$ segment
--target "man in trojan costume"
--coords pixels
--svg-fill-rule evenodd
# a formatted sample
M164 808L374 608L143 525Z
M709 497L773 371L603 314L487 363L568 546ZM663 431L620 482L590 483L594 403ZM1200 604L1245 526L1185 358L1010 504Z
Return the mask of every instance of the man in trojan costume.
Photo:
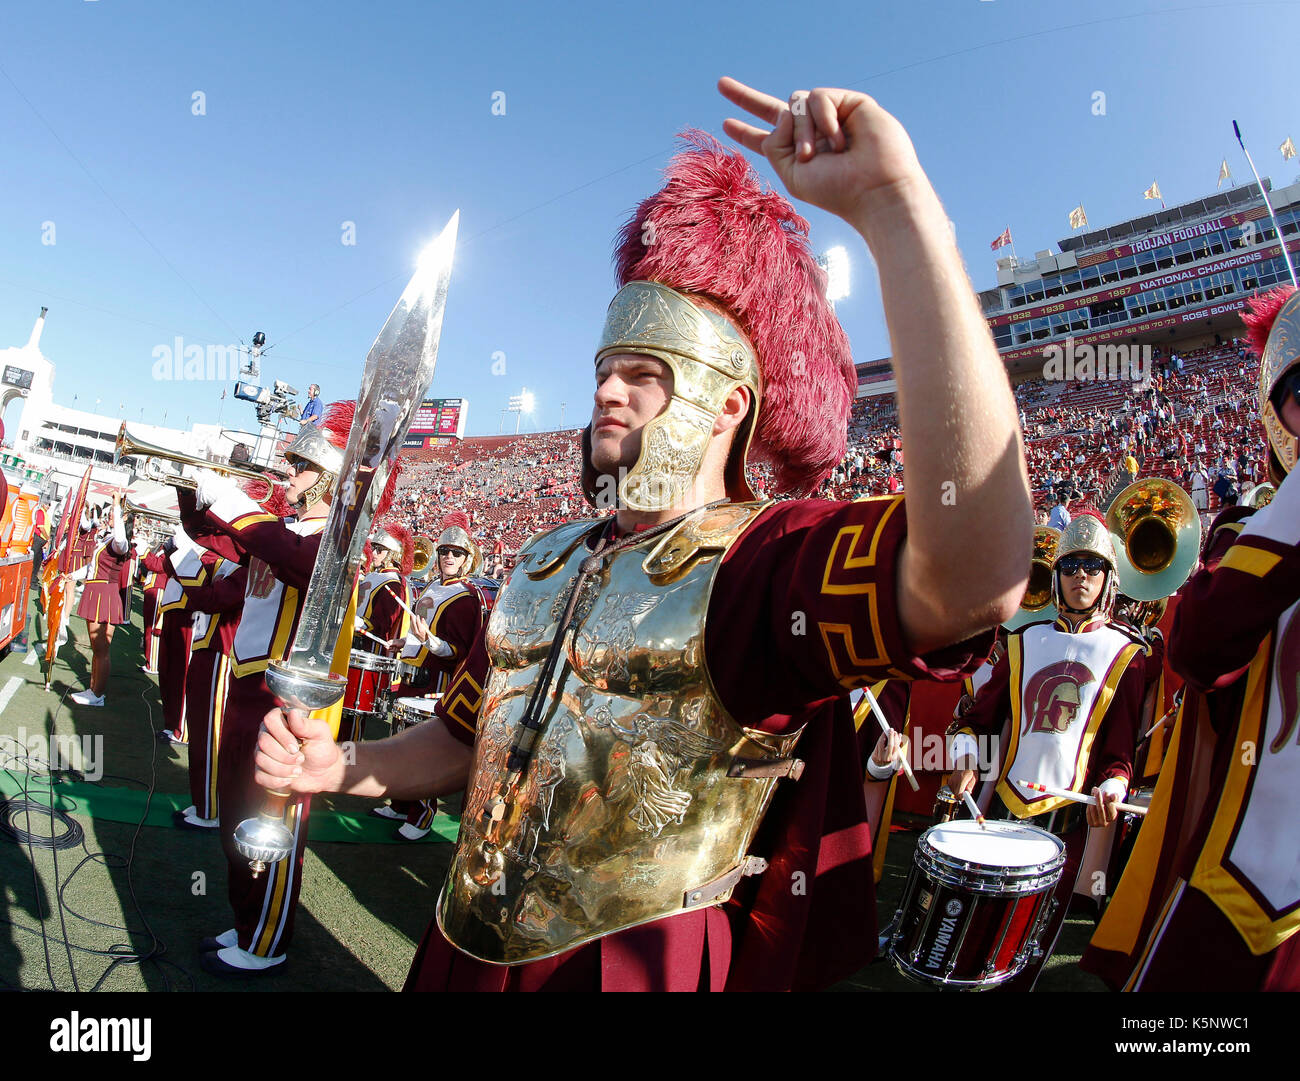
M978 799L989 817L1023 819L1061 835L1068 858L1054 896L1058 904L1039 937L1042 955L1001 987L1010 990L1031 990L1054 946L1078 881L1090 895L1094 882L1079 877L1090 827L1107 827L1119 817L1113 805L1127 795L1146 687L1145 648L1137 635L1111 618L1117 585L1115 549L1103 520L1094 512L1084 512L1070 522L1059 538L1052 574L1052 600L1058 618L1029 623L1008 634L1005 652L967 710L953 725L951 756L957 766L947 783L956 796L975 789L979 736L1005 750L998 763L988 763L996 780ZM1020 781L1090 793L1103 802L1086 808L1063 798L1025 789Z
M1270 469L1279 486L1272 502L1259 510L1231 506L1214 521L1202 554L1203 567L1184 588L1168 642L1169 666L1186 681L1183 700L1150 808L1117 893L1082 962L1114 987L1130 990L1300 990L1300 828L1300 619L1300 486L1292 479L1300 440L1300 293L1285 287L1255 298L1245 318L1253 351L1260 357L1259 408L1270 449Z
M894 344L910 500L754 502L744 469L749 449L774 463L776 490L809 491L842 459L856 373L807 241L808 225L736 155L700 134L623 229L616 251L619 284L593 361L597 383L584 472L589 499L618 513L553 529L528 542L492 613L482 650L455 674L436 719L392 739L359 746L355 768L342 761L319 725L298 712L269 712L257 759L261 783L401 797L467 790L462 829L435 919L414 962L408 988L691 989L819 987L856 970L876 952L869 824L848 692L885 677L954 679L976 667L992 641L987 630L1013 613L1026 584L1030 548L1004 538L1030 535L1031 508L1012 395L955 249L949 222L900 125L867 96L839 89L795 93L787 103L726 79L720 90L776 130L727 121L732 138L766 155L790 192L844 218L864 236L877 262ZM959 402L935 401L933 386L944 386ZM944 504L944 482L967 494Z
M177 493L183 526L197 541L228 560L247 567L242 614L230 648L231 675L218 752L217 785L221 837L228 861L228 895L236 926L202 943L201 964L207 972L223 976L251 976L276 970L284 961L293 930L307 835L309 800L296 801L286 812L286 824L294 836L294 853L257 878L232 842L238 823L259 813L265 795L252 776L260 719L276 703L265 682L267 664L280 658L294 637L355 411L354 402L336 402L327 407L321 425L304 425L283 453L293 475L285 491L286 502L297 512L297 521L287 521L254 502L232 479L201 471L197 491ZM391 485L381 498L376 514L383 514L391 500Z

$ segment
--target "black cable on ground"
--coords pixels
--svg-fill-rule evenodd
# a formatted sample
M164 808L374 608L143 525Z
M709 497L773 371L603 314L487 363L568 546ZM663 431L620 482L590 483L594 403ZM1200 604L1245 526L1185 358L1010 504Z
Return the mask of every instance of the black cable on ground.
M20 780L11 769L7 770L21 788L20 796L0 802L0 832L27 848L38 912L42 895L40 874L35 859L36 851L49 851L54 864L55 891L62 934L61 939L51 939L43 916L38 929L0 918L0 922L19 930L41 936L50 991L59 989L53 975L50 953L51 945L64 947L74 990L81 990L72 952L110 958L110 964L88 990L98 991L119 965L154 962L163 976L166 991L181 989L166 974L167 967L179 971L188 982L189 990L195 990L194 978L188 970L163 956L167 949L152 930L136 892L132 874L136 845L150 809L157 782L156 755L151 705L146 693L150 686L147 682L141 690L144 718L151 745L151 775L148 783L137 778L108 775L102 776L142 786L147 794L142 818L136 823L127 857L85 849L85 831L65 812L56 809L52 777L50 790L34 789L33 782L38 776L49 776L50 763L5 751L3 758L25 768ZM143 930L107 923L77 913L63 896L83 867L94 863L125 869L128 897ZM78 945L70 941L65 917L69 916L100 928L119 931L129 936L148 936L148 944L139 950L129 942L100 949ZM87 853L61 882L57 852L79 846ZM34 814L49 815L50 831L43 835L13 824L14 817ZM62 833L55 833L56 821L65 828ZM62 699L54 717L64 708ZM39 798L47 794L48 802Z

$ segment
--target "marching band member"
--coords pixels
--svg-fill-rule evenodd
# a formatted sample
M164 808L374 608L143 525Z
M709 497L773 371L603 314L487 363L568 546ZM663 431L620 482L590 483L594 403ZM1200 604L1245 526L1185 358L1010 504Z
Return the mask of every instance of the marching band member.
M138 574L142 589L144 660L141 670L148 674L157 674L163 614L160 610L159 600L165 585L165 573L162 569L166 552L160 543L144 553L139 563Z
M353 645L354 650L390 656L394 639L401 640L409 625L408 610L412 605L409 577L415 555L410 529L392 520L376 524L365 551L370 570L363 575L358 586ZM338 743L354 742L363 738L365 717L346 708L341 715Z
M111 671L110 648L114 626L129 622L129 612L123 612L120 581L123 568L129 563L130 541L121 507L120 496L115 492L112 498L112 508L108 532L101 537L95 529L88 529L84 535L90 540L89 554L83 568L88 573L76 614L86 621L92 656L90 687L69 697L79 705L103 707L105 691Z
M1113 987L1129 990L1300 990L1300 830L1300 740L1296 734L1300 709L1300 485L1292 479L1300 445L1300 294L1286 287L1256 298L1245 318L1253 351L1260 357L1259 409L1268 440L1271 471L1280 484L1272 502L1259 510L1231 506L1216 519L1203 551L1203 566L1183 590L1168 643L1170 667L1186 680L1182 706L1149 811L1117 893L1092 939L1083 964Z
M218 751L231 673L233 643L244 603L248 568L205 550L202 556L205 571L201 581L184 589L189 610L193 613L193 640L186 678L185 711L189 745L188 772L192 805L172 815L178 829L214 830L219 826L217 779Z
M158 603L161 622L158 661L158 677L164 725L156 735L160 741L180 745L188 743L186 724L186 696L187 674L193 639L193 613L189 607L184 587L201 585L205 576L202 560L202 549L182 526L178 526L172 539L172 546L162 560L146 559L146 568L166 574L166 581Z
M902 771L901 762L910 752L911 700L911 682L902 680L881 681L869 688L891 729L888 733L881 731L864 691L855 691L850 697L853 708L853 720L858 731L864 770L864 791L869 821L872 827L872 857L874 881L878 884L882 877L898 777Z
M617 515L552 528L526 544L478 645L439 703L439 717L388 740L363 743L349 765L322 726L296 711L268 713L257 759L262 784L408 798L467 789L460 835L436 915L407 981L415 989L742 989L822 986L861 967L877 950L868 820L848 692L883 678L960 678L988 652L989 628L1012 614L1026 586L1032 509L1010 388L954 246L949 224L900 124L861 93L821 89L780 101L728 79L719 88L776 130L727 121L727 130L752 151L761 149L791 191L856 225L875 255L894 344L909 491L926 497L755 502L744 468L750 445L776 466L774 491L811 491L844 456L846 422L856 384L852 359L807 242L807 224L746 165L703 135L671 164L666 187L642 204L620 234L618 284L594 363L597 384L583 462L587 499ZM945 480L980 498L940 501ZM932 385L955 390L936 402Z
M304 425L283 453L292 475L284 495L297 514L297 521L285 521L252 501L232 480L205 471L195 492L179 492L181 520L206 547L248 568L242 614L230 649L232 673L218 751L217 786L221 836L228 863L228 895L236 926L201 943L201 967L215 975L245 978L274 971L283 964L293 931L306 843L310 800L298 800L288 809L286 823L296 839L293 854L256 879L232 841L238 823L259 813L265 795L252 776L259 720L276 701L266 686L265 670L292 643L355 411L354 402L336 402L327 407L322 425ZM376 513L382 514L390 500L395 471Z
M372 637L360 637L356 647L382 653L382 648L374 638L388 643L405 638L410 619L406 611L412 604L409 580L414 558L413 538L410 530L397 521L389 520L375 526L370 542L374 554L371 570L364 575L358 588L356 630L365 632Z
M448 516L434 550L439 580L430 583L418 598L411 627L404 640L401 657L405 664L421 669L425 676L419 694L424 697L443 693L451 675L483 633L485 605L481 592L467 579L481 568L481 552L468 533L468 519L460 512ZM372 809L374 815L403 822L397 836L408 841L422 840L428 833L436 813L437 799L424 799L416 801L397 801Z
M1001 988L1031 990L1054 947L1074 892L1088 833L1079 821L1079 804L1022 788L1022 781L1093 793L1101 802L1085 809L1088 827L1107 827L1119 817L1113 804L1123 799L1129 787L1146 683L1143 643L1110 617L1118 584L1113 540L1099 516L1086 511L1072 520L1060 536L1052 570L1052 600L1058 614L1054 622L1032 622L1009 634L1005 653L971 706L954 724L950 755L956 766L947 783L957 797L974 790L979 759L977 736L995 740L1004 753L991 766L992 791L981 798L987 817L1029 820L1062 836L1068 857L1055 893L1056 907L1040 936L1041 955ZM1001 737L1008 716L1007 739ZM1082 883L1090 892L1095 883Z

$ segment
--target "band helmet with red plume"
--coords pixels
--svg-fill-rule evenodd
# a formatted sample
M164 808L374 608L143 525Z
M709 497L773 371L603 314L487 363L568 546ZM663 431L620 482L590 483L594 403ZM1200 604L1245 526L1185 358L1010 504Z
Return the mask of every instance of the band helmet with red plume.
M398 571L403 576L410 576L413 567L414 557L414 539L410 529L397 520L391 519L379 522L373 533L369 545L386 548L398 557Z
M669 163L664 188L642 202L619 233L614 254L619 291L610 306L595 362L618 353L644 353L664 361L674 373L673 396L667 409L644 428L640 458L618 489L624 505L657 510L673 504L694 480L712 433L712 422L735 387L748 386L752 395L750 417L737 432L725 476L728 494L734 499L754 498L744 470L748 449L773 466L776 492L810 492L843 460L856 378L849 343L825 294L826 279L808 244L808 224L780 194L766 188L741 153L729 152L703 131L684 132L687 148Z
M283 455L287 461L296 459L307 463L320 472L321 478L302 497L303 506L308 506L320 500L333 485L343 465L344 453L355 417L356 404L352 401L337 401L326 406L319 425L303 424L292 442L286 447ZM392 462L385 488L376 505L374 516L377 520L391 507L401 470L399 459Z

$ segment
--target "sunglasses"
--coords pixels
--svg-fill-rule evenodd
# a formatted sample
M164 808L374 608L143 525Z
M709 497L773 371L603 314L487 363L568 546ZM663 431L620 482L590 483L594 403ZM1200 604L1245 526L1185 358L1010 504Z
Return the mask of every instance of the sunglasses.
M436 553L438 557L450 556L459 557L469 555L465 550L457 548L443 546L436 549Z
M1067 556L1059 561L1058 568L1064 576L1072 576L1078 573L1080 568L1090 575L1095 575L1103 572L1109 567L1105 560L1096 556L1081 557L1077 556Z

